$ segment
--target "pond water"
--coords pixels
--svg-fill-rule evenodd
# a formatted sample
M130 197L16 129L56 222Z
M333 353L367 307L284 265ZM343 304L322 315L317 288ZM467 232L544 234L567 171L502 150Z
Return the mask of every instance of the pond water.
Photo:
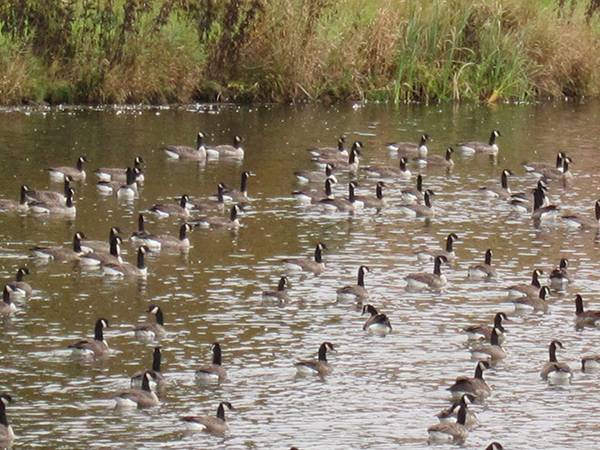
M61 185L50 181L46 167L73 164L80 155L88 157L86 182L74 183L77 217L72 219L0 213L0 271L6 282L12 281L18 267L28 267L34 292L0 328L0 389L15 398L6 413L17 435L13 448L74 449L153 448L302 449L427 449L427 428L437 422L434 415L451 404L447 389L458 375L473 375L474 367L462 327L476 323L491 323L495 312L505 311L511 319L504 347L509 355L484 374L494 393L483 403L472 406L480 418L463 447L481 450L494 440L509 448L595 448L600 441L598 375L580 372L580 357L598 352L600 329L574 329L574 294L581 293L588 309L600 309L599 240L595 231L569 231L561 220L536 227L528 213L515 213L505 201L483 197L478 187L499 184L503 168L515 172L508 180L513 192L533 189L538 179L525 173L522 161L552 161L561 149L572 158L572 181L549 184L548 197L563 210L592 216L599 189L600 102L583 104L390 106L386 105L208 107L7 110L0 112L0 197L18 199L20 185L61 191ZM188 253L164 252L149 255L147 280L114 279L72 263L34 259L29 249L37 245L69 245L76 230L93 239L106 239L110 226L120 226L126 239L136 230L138 213L157 203L175 202L184 193L196 200L214 194L220 181L237 188L242 170L256 174L247 181L251 201L240 214L241 227L237 232L198 229L189 235L193 246ZM290 192L301 187L292 173L314 168L307 147L334 146L339 135L364 144L361 165L398 165L398 156L384 147L388 141L417 141L423 132L430 134L429 153L443 155L448 145L467 140L486 140L493 129L501 130L499 157L454 155L454 169L422 168L410 161L411 179L385 179L388 207L380 211L334 212L299 205ZM152 303L164 310L167 335L161 342L167 388L159 407L119 412L111 395L129 387L129 376L151 365L154 343L138 342L132 331L136 324L154 320L145 312ZM535 267L548 273L563 257L569 259L574 280L565 291L551 293L549 314L516 315L504 288L529 281ZM194 145L197 131L203 131L209 144L229 143L235 134L242 136L246 155L243 162L222 161L203 164L168 161L161 148L167 145ZM127 167L137 155L145 158L145 179L139 198L127 204L97 192L93 170L99 167ZM371 303L390 317L394 333L384 337L363 333L360 304L335 299L338 286L355 283L359 264L371 267L365 279ZM417 261L415 250L441 247L449 233L456 233L456 264L441 267L449 282L442 290L407 291L406 274L432 271L432 263ZM284 305L264 304L260 293L277 286L285 256L311 256L317 242L324 242L326 270L320 275L289 274L291 301ZM413 186L418 172L435 195L436 216L429 221L407 217L400 211L401 190ZM223 436L185 432L179 416L214 414L220 401L230 401L236 410L226 412L231 430ZM73 359L67 346L82 338L92 339L95 320L104 316L111 324L105 335L113 352L104 360ZM557 355L574 370L572 384L551 387L539 377L552 339L560 339L565 346ZM211 360L211 343L220 341L229 378L218 386L198 386L194 371ZM338 351L327 356L335 371L326 377L296 377L295 361L316 357L320 343L331 341ZM470 281L466 268L482 259L487 248L493 249L498 278L488 281ZM153 233L177 234L179 220L147 218L146 228ZM358 173L359 195L372 194L377 180ZM350 175L341 171L333 192L344 197ZM124 259L134 262L135 248L124 242Z

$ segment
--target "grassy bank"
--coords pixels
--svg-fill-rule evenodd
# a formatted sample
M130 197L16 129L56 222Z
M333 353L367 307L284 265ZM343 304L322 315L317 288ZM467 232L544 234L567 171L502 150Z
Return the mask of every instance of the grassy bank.
M272 101L366 99L401 101L530 99L567 96L576 97L600 95L600 12L590 8L590 0L546 0L432 0L428 2L413 0L78 0L6 0L0 4L0 104L21 104L25 102L73 103L164 103L204 101Z

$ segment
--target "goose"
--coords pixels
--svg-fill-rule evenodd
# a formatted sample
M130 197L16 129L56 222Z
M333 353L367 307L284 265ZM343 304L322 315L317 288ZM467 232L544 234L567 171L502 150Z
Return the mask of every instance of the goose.
M11 199L0 199L0 212L26 212L29 208L27 199L26 194L29 189L26 185L22 185L20 191L20 200L16 201Z
M128 389L112 396L112 397L116 402L118 408L130 407L145 408L154 407L159 405L159 400L157 396L150 388L150 374L146 371L141 378L141 389Z
M226 379L227 371L222 365L222 353L220 343L214 342L211 349L213 353L212 364L200 367L195 373L197 382L204 384L217 383L221 383Z
M549 346L549 360L543 367L540 373L541 379L547 380L551 383L556 383L568 381L572 378L572 371L567 363L558 363L556 356L556 351L557 347L564 348L561 342L557 340L552 340Z
M145 245L152 251L158 252L162 249L180 250L185 251L189 250L191 244L187 234L193 230L192 225L185 223L180 226L178 237L172 235L166 234L155 235L147 234L144 237L136 235L134 243L137 246Z
M490 360L494 361L506 358L506 352L501 346L499 342L499 335L498 331L494 328L491 334L490 344L479 346L472 349L471 352L472 359L479 360Z
M441 167L451 169L455 164L452 158L452 154L454 153L454 149L452 147L448 147L444 156L440 155L429 155L431 156L417 158L416 160L419 165L425 165L429 167Z
M367 314L371 314L363 326L363 331L367 331L375 334L384 336L392 332L392 327L389 318L385 314L379 313L375 307L369 304L363 306L362 315Z
M126 263L120 264L115 264L109 263L102 266L104 275L122 277L132 277L145 278L147 275L147 268L144 262L144 255L150 250L145 246L138 247L137 256L137 264Z
M419 143L405 142L391 142L386 144L387 148L392 151L397 151L399 155L413 154L417 154L421 156L426 156L428 152L427 142L429 139L429 134L423 134L420 139Z
M169 158L175 160L201 161L205 160L207 156L207 152L203 143L204 135L202 132L198 132L197 137L197 144L196 148L185 146L170 146L162 149Z
M224 196L226 200L231 201L238 203L245 203L249 201L247 190L247 181L250 176L254 176L255 175L249 172L245 171L241 175L241 186L239 190L233 189L226 192Z
M86 253L80 256L80 262L85 266L99 266L103 264L122 264L123 261L120 255L120 246L123 240L118 236L114 236L110 243L110 252L98 251Z
M435 256L434 265L434 269L433 273L412 273L406 276L405 280L407 281L407 288L412 289L421 289L425 288L438 289L446 285L447 281L446 277L441 272L441 266L442 262L447 262L447 258L442 255Z
M335 167L333 164L327 163L323 172L322 170L312 171L294 172L294 174L297 178L299 182L304 183L323 183L327 178L332 177L337 182L333 173Z
M321 376L327 375L333 373L333 368L330 363L327 362L327 350L335 351L333 344L329 342L323 342L319 348L317 361L314 360L302 361L295 363L295 366L299 375L308 375L315 374Z
M417 258L422 261L430 261L434 260L436 256L444 256L448 262L452 262L456 260L456 255L453 246L454 241L458 240L458 236L454 233L450 233L447 237L446 242L445 249L441 250L425 250L416 252Z
M95 175L97 176L99 181L111 181L122 182L126 181L126 177L127 169L123 168L100 168L94 171ZM133 168L140 170L136 175L136 181L142 183L145 177L142 169L142 165L145 161L143 157L137 156L134 160Z
M27 199L33 202L38 202L50 205L57 205L61 206L66 205L66 203L70 187L71 177L66 176L64 180L64 186L63 193L52 191L39 191L31 189L25 186Z
M51 259L65 261L80 261L80 256L84 254L81 245L81 240L85 238L85 235L81 232L76 232L74 235L72 248L59 247L53 246L49 247L43 246L37 246L32 248L31 250L36 257L44 259Z
M155 305L150 305L146 312L149 313L154 314L156 319L155 323L146 323L138 325L134 330L135 336L139 340L148 342L154 340L160 340L165 336L166 332L164 328L164 317L162 309Z
M13 313L17 310L16 306L13 301L12 303L11 294L13 290L9 285L5 285L3 292L3 300L0 304L0 315L5 316L9 315Z
M428 438L428 443L463 443L468 436L469 432L465 425L467 416L467 408L466 404L461 404L458 410L456 422L441 422L428 428L429 437Z
M600 311L591 311L593 310L584 311L583 299L580 294L576 294L575 298L576 312L576 316L575 320L576 328L580 329L586 326L595 327L600 324Z
M519 284L511 286L505 289L507 290L509 299L515 299L527 296L537 296L540 290L541 285L538 278L544 273L538 269L534 269L532 276L531 284Z
M443 410L435 416L442 422L451 423L455 423L457 419L457 413L460 407L463 406L467 407L467 416L465 421L465 425L468 429L478 423L478 418L476 414L468 408L468 405L475 402L475 397L470 394L464 394L458 402L454 402L449 408Z
M280 303L284 303L289 302L290 298L288 293L286 287L289 283L286 276L282 276L279 281L278 286L276 291L263 291L262 296L263 300L268 301L274 301Z
M319 156L312 159L320 166L324 167L328 164L332 164L339 168L344 167L348 168L351 173L355 173L358 169L359 159L363 146L362 141L355 141L352 146L349 153L345 155L337 153Z
M92 341L82 340L68 346L72 349L74 355L85 356L93 356L97 357L102 356L109 352L109 347L103 336L103 329L109 327L109 323L105 318L101 318L96 321L95 327L94 340Z
M130 239L131 243L136 246L146 245L152 250L156 250L151 247L147 245L144 241L145 237L150 235L145 229L145 217L141 212L138 216L138 230L131 234ZM149 243L152 245L152 242Z
M234 204L231 209L229 217L221 216L213 216L200 219L193 221L194 225L201 228L212 229L237 230L241 225L238 216L239 210L239 206L236 204Z
M365 273L370 271L369 266L361 265L358 270L357 281L357 285L348 285L341 287L337 289L337 296L338 300L343 300L348 299L355 300L361 302L369 298L368 292L364 286L364 279Z
M458 148L465 154L486 154L495 156L499 153L499 148L495 141L497 137L501 136L500 132L494 129L491 133L488 143L482 142L466 142L458 144Z
M319 242L316 247L314 254L314 259L306 258L285 258L282 262L287 271L293 272L300 271L306 271L311 272L316 275L318 275L325 269L325 265L322 259L322 252L327 249L326 244Z
M569 169L569 164L573 162L572 158L566 157L562 158L562 168L548 168L536 170L534 173L541 176L544 181L555 180L566 180L572 178L573 176L572 172Z
M212 434L221 435L230 429L229 425L225 418L225 411L224 407L226 407L230 410L234 410L233 406L228 402L221 402L218 407L216 417L210 416L185 416L180 418L184 423L188 431L206 431Z
M549 307L546 298L550 291L550 289L546 286L542 286L539 291L538 295L530 295L512 300L515 306L515 310L531 310L535 312L543 312L545 313L549 311Z
M562 219L567 227L571 229L596 230L600 228L600 200L596 200L594 208L594 218L577 214L571 214L563 215Z
M116 190L116 195L119 200L132 200L139 197L139 193L137 180L135 169L128 167L126 173L126 179L125 184L120 185Z
M387 203L384 197L383 190L386 184L382 181L378 181L376 184L375 196L357 197L358 200L362 201L364 208L374 208L380 210L386 207Z
M497 276L497 270L491 265L492 257L492 250L487 248L485 255L485 262L482 264L477 264L470 266L468 270L468 274L469 278L475 279L479 279L483 278L487 279L492 278Z
M341 211L346 212L353 212L364 208L364 202L355 195L355 189L359 186L355 181L351 181L348 186L349 194L348 199L338 199L340 198L327 197L321 200L320 203L325 209Z
M479 402L491 395L491 389L483 378L483 371L490 368L489 362L485 361L479 361L476 367L474 377L472 378L464 376L458 377L453 385L448 389L452 394L454 398L460 398L465 394L472 394Z
M13 290L12 295L19 295L27 297L31 296L33 290L30 284L24 281L24 276L29 274L28 268L22 267L17 270L16 277L15 281L8 284L8 286Z
M223 144L225 145L219 145L213 148L209 147L206 148L206 153L208 158L216 159L221 158L240 160L244 159L244 150L241 146L242 138L236 135L233 140L233 145Z
M319 193L315 190L305 191L296 190L291 193L296 197L300 205L320 204L322 200L327 199L333 199L335 198L333 194L332 187L337 181L334 176L326 178L324 186L325 186L325 196Z
M527 172L537 172L541 170L556 168L557 169L562 170L563 166L563 161L566 157L566 153L563 151L558 151L556 159L556 163L554 164L546 162L526 162L522 164Z
M212 198L206 198L194 201L192 209L199 212L204 213L211 211L220 211L224 210L225 204L225 199L224 194L228 186L224 183L220 182L217 186L217 190L216 199Z
M401 191L402 198L403 204L410 205L421 202L424 198L422 187L422 181L423 179L421 174L418 174L415 188L409 188Z
M559 267L555 268L550 272L549 279L551 289L558 290L563 290L572 280L568 267L569 263L567 258L562 258L559 263Z
M149 211L152 212L159 218L173 217L178 218L185 218L189 217L190 213L190 209L193 205L189 201L189 195L182 195L179 205L173 204L158 204L151 207Z
M107 241L97 240L81 239L81 248L84 253L95 252L99 251L102 252L110 252L111 248L111 243L115 237L122 233L122 230L118 227L111 227L109 231L109 236Z
M403 214L409 217L418 218L431 218L435 216L435 210L432 205L431 200L431 196L436 194L430 190L426 190L424 193L424 205L418 204L404 205L400 205L400 209Z
M390 178L410 179L412 175L411 171L406 167L408 160L406 157L401 157L399 161L399 168L383 167L377 167L371 166L360 169L365 172L369 177Z
M348 151L344 147L345 141L345 137L342 136L338 138L337 147L310 148L306 150L316 157L330 155L339 156L337 155L347 158L349 155Z
M587 355L582 358L581 363L582 366L581 369L582 372L595 372L600 370L600 355Z
M495 330L498 335L500 340L502 339L503 335L506 331L502 324L502 320L509 320L504 312L497 312L494 317L494 326L484 325L474 325L465 327L464 330L467 334L469 340L480 340L491 341L492 331Z
M76 182L85 180L86 176L86 173L83 169L83 163L88 161L85 156L80 156L77 161L76 167L53 167L48 169L51 179L58 181L64 181L66 176L70 177L72 181L76 181Z
M10 447L9 441L12 441L15 437L15 435L11 425L8 422L5 409L12 401L12 397L9 395L4 393L0 395L0 445L3 447Z
M73 202L73 198L75 191L71 188L69 188L66 199L66 203L62 205L54 203L34 202L30 202L28 205L31 211L36 214L48 214L60 216L71 217L76 217L76 208Z
M511 171L507 169L502 171L501 178L501 187L481 187L480 191L485 197L490 198L497 198L503 200L507 200L511 197L512 193L508 185L508 176L514 175Z
M161 371L161 360L162 356L161 347L156 346L153 351L153 361L151 370L139 372L133 375L131 379L131 386L137 388L141 388L143 378L146 373L149 376L150 388L152 388L152 381L154 384L155 390L160 393L163 392L166 386L166 380Z

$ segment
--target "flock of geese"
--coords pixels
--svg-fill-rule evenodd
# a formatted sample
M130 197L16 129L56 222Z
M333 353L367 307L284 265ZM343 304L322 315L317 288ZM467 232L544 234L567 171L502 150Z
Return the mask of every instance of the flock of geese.
M120 248L126 238L118 227L110 228L108 241L90 241L80 230L74 234L72 247L37 246L31 249L36 258L76 262L83 265L100 267L106 277L147 277L145 254L167 248L185 251L190 247L189 233L196 228L235 230L240 226L239 214L250 199L247 187L252 172L241 173L240 189L232 189L220 182L215 197L195 199L183 194L177 203L156 204L138 215L137 231L128 238L138 254L135 263L126 262L121 257ZM427 145L428 135L423 135L418 143L398 142L388 144L388 148L399 155L398 167L378 166L360 167L363 145L357 140L348 151L343 137L339 138L337 147L308 149L319 170L295 173L301 188L292 193L303 207L352 213L369 207L379 211L389 206L383 192L387 183L399 179L410 180L413 175L408 166L452 168L454 152L497 156L499 149L496 140L501 134L494 129L487 142L466 142L447 149L444 155L429 155ZM429 443L463 443L478 419L468 405L486 400L493 392L482 376L484 371L507 355L502 346L506 331L503 325L509 319L504 312L497 312L492 325L475 325L465 328L473 357L477 361L473 377L461 376L449 388L454 402L438 415L440 422L428 428ZM556 162L526 163L525 170L539 175L538 184L526 193L513 193L509 187L510 169L503 170L499 185L480 189L483 196L509 202L516 211L527 211L535 224L557 219L560 208L551 204L546 194L550 184L571 177L569 165L573 161L563 152L558 152ZM74 217L77 213L74 202L75 186L86 181L85 158L80 156L75 167L55 167L49 169L51 180L63 183L63 192L33 190L26 185L21 186L19 200L0 199L0 211ZM552 290L564 290L572 280L567 259L562 259L559 266L550 273L547 286L541 284L542 271L534 270L531 283L507 287L507 294L517 310L548 311L546 298ZM146 408L159 405L166 381L161 371L161 351L158 345L154 348L152 369L132 376L132 387L113 396L118 407ZM132 166L127 168L101 168L95 171L97 188L100 193L127 200L139 197L145 177L143 157L136 157ZM454 233L449 233L444 248L415 252L419 260L433 262L433 272L407 274L405 281L408 290L442 289L448 282L441 269L455 261L454 242L460 238ZM371 269L362 264L358 269L356 284L340 287L337 291L338 299L350 299L362 306L362 314L368 316L362 330L382 336L392 333L392 324L387 316L368 303L370 297L365 285L365 276ZM241 160L245 157L240 137L236 135L232 145L206 146L204 133L198 133L196 147L172 146L163 149L168 159L203 162L208 159ZM423 188L424 178L419 174L414 188L402 190L398 208L405 216L430 220L435 219L434 190ZM230 429L225 417L225 409L234 410L233 404L221 400L214 416L185 416L180 418L187 429L221 434ZM322 254L328 249L325 242L317 242L312 256L304 258L286 258L281 261L288 274L304 272L318 276L326 269ZM69 346L81 358L101 358L111 351L102 334L109 323L104 317L96 321L93 340L82 340ZM30 296L33 288L23 279L30 272L24 267L18 269L15 281L5 285L0 313L6 316L17 311L14 299ZM569 382L574 372L568 365L557 360L556 351L563 347L559 339L549 343L549 360L541 370L540 376L551 384ZM317 359L297 362L295 366L299 375L315 374L324 377L332 373L334 367L327 359L328 352L336 350L333 343L325 341L319 346ZM138 326L134 331L137 339L147 342L159 342L165 335L163 312L159 306L151 305L147 311L156 321ZM221 345L217 342L212 347L213 363L196 370L196 379L202 383L222 383L228 375L222 364ZM178 235L154 235L144 230L146 214L183 220ZM595 216L562 215L562 219L569 228L600 229L600 200L595 203ZM600 324L600 311L585 311L582 296L578 295L575 300L576 326L593 327ZM490 279L498 275L492 263L492 249L487 249L483 263L469 267L469 278ZM0 399L0 442L10 441L15 437L4 410L12 401L10 394L1 394ZM277 290L263 292L263 300L284 304L290 300L287 290L289 276L281 276ZM374 196L361 196L357 193L357 178L376 179ZM339 178L348 175L348 197L335 196L334 190ZM583 370L600 369L600 356L583 357ZM499 442L492 442L486 450L499 450L503 448Z

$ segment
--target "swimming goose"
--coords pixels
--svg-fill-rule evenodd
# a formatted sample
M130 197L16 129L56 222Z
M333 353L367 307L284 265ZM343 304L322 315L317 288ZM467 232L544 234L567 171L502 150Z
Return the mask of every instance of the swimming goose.
M352 146L349 153L347 155L336 153L314 157L313 160L319 165L324 167L328 164L332 164L339 168L342 167L347 167L352 174L358 170L358 162L361 151L359 150L363 148L362 141L355 141Z
M367 320L363 326L363 330L366 331L372 332L372 333L384 336L392 332L392 327L389 318L385 314L379 313L375 307L369 304L363 306L362 316L367 313L371 315Z
M146 323L138 325L134 330L135 336L139 340L148 342L154 340L159 340L164 337L166 333L164 327L164 316L161 308L155 305L150 305L146 312L155 315L155 323Z
M28 297L32 294L33 290L29 283L24 281L24 276L29 274L29 270L24 267L17 269L16 277L15 281L10 283L8 285L12 290L14 296L15 294Z
M318 275L325 269L325 265L322 259L322 251L328 249L324 243L318 243L315 249L314 255L314 259L306 258L289 258L282 260L282 261L287 271L306 271L311 272L316 275Z
M12 397L9 395L4 393L0 395L0 444L3 448L6 447L10 447L9 441L12 441L15 437L15 435L11 425L9 425L7 418L5 409L8 404L12 403Z
M582 358L581 363L582 366L581 369L582 372L595 372L600 370L600 355L587 355Z
M0 304L0 315L4 316L9 315L15 312L17 308L11 298L12 289L9 285L5 285L3 292L3 300Z
M333 177L337 183L337 180L333 174L334 166L335 165L327 163L324 170L296 172L293 174L298 178L299 182L304 183L320 183L325 182L326 178Z
M441 272L441 262L447 262L447 258L442 255L437 255L434 260L434 269L433 273L412 273L406 276L405 280L407 281L407 288L412 289L421 289L425 288L438 289L446 285L447 281L446 277Z
M308 375L315 374L321 376L327 375L333 373L333 368L330 363L327 362L327 350L335 351L332 343L327 342L323 342L320 347L318 353L318 360L301 361L295 364L295 366L299 375Z
M452 158L453 148L448 147L444 156L440 155L429 155L431 156L417 158L416 161L419 165L425 165L429 167L442 167L450 169L454 166L454 162Z
M182 195L179 205L173 204L160 204L152 206L149 211L152 212L159 218L173 217L178 218L185 218L189 217L190 213L190 209L193 205L189 201L188 195Z
M241 225L241 224L238 218L239 208L238 204L234 204L231 209L229 217L221 216L213 216L200 219L193 221L194 225L202 228L213 229L233 230L237 230Z
M142 381L145 374L149 375L150 387L152 389L154 383L155 390L159 393L163 393L166 386L166 380L161 371L161 357L162 359L161 347L156 346L153 351L153 361L151 370L143 371L134 374L131 379L131 385L132 387L141 389Z
M123 261L120 255L120 246L122 242L121 238L118 236L114 236L111 241L109 252L97 251L86 253L80 256L81 263L86 266L99 266L103 264L122 264Z
M368 292L364 286L364 279L365 273L370 271L369 267L361 265L358 270L357 281L357 285L348 285L341 287L337 289L337 296L338 300L350 299L360 302L369 298Z
M71 180L76 182L85 180L86 176L86 173L83 169L83 163L88 161L85 156L80 156L77 161L76 167L53 167L48 169L51 179L58 181L64 181L67 176L71 178Z
M506 352L502 347L499 342L499 335L498 331L494 328L491 334L490 344L482 345L471 349L471 353L472 359L477 360L489 360L494 361L506 358Z
M447 236L445 248L444 250L426 250L415 252L419 260L424 261L433 261L436 256L444 256L448 262L452 262L456 260L456 255L453 246L454 241L459 239L455 233L451 233Z
M386 144L386 147L390 150L397 151L399 155L405 155L407 154L412 155L417 154L421 156L426 156L428 152L427 143L429 136L428 134L423 134L420 139L419 143L407 142L391 142Z
M582 296L580 294L576 294L575 300L576 310L576 317L575 321L576 325L576 328L580 329L586 326L593 327L600 325L600 311L594 311L592 310L584 311L584 308Z
M180 418L184 423L188 431L206 431L212 434L220 435L226 432L230 428L229 425L225 419L225 406L230 410L234 410L233 406L228 402L221 402L218 407L216 417L210 416L185 416Z
M488 143L482 142L466 142L458 144L458 148L465 154L473 154L477 153L482 154L486 154L495 156L499 153L499 148L495 141L497 137L501 136L500 132L494 129L491 133Z
M96 321L95 327L94 340L92 341L82 340L68 346L72 349L74 355L87 356L101 356L109 352L109 347L103 336L103 329L109 327L109 322L105 319L101 318Z
M217 383L221 383L226 379L227 371L222 365L222 353L220 344L217 342L213 344L211 349L213 353L212 364L201 367L195 371L196 381L204 384Z
M550 289L546 286L542 286L539 291L538 295L530 295L512 300L515 306L515 310L531 310L535 312L543 312L545 313L549 311L549 307L545 297L550 293Z
M185 146L170 146L163 149L169 158L175 160L201 161L205 160L207 156L207 152L203 143L204 135L201 131L197 135L197 144L196 148Z
M81 240L85 238L85 235L81 232L76 232L74 235L72 248L49 246L38 246L31 249L36 257L44 259L51 259L65 261L80 261L80 256L84 254L81 245Z
M244 150L241 146L242 138L238 135L234 136L233 145L223 144L225 145L219 145L215 147L206 147L206 153L208 158L216 159L221 158L240 160L244 159Z
M127 168L100 168L94 171L100 182L101 181L108 181L125 182L126 178ZM141 156L137 156L134 161L133 169L138 169L138 172L136 172L136 181L142 183L145 177L142 168L142 164L146 162Z
M332 187L337 181L335 177L331 176L326 179L324 184L325 188L325 196L313 189L309 191L304 191L296 190L291 193L297 198L298 202L302 205L319 204L322 200L327 199L333 199L335 198L333 194Z
M548 168L536 170L534 173L541 176L543 180L547 181L552 180L566 180L572 178L573 176L569 169L569 164L574 161L570 158L565 156L562 160L562 168Z
M436 194L430 190L426 190L424 193L424 205L418 204L404 205L400 205L399 207L402 213L407 216L411 217L422 218L431 218L435 216L435 210L432 205L431 200L431 196Z
M351 181L348 186L349 194L348 198L344 199L334 198L333 196L327 197L323 199L319 202L325 209L341 211L348 212L356 211L364 208L364 202L355 195L355 189L359 186L355 181Z
M467 335L470 340L480 340L491 341L492 330L496 330L500 340L502 339L503 335L506 331L502 324L502 320L509 320L504 312L497 312L494 317L494 326L484 325L474 325L463 328Z
M145 372L142 377L141 383L141 389L128 389L115 395L111 398L115 399L118 408L129 407L145 408L157 406L159 405L159 400L157 396L150 388L150 376L148 372Z
M472 411L467 406L475 402L475 397L470 394L464 394L459 401L455 402L448 408L443 410L435 416L442 422L456 423L457 417L457 413L461 406L467 407L467 416L465 422L465 426L468 428L472 427L477 424L478 420L478 416Z
M40 202L35 201L28 204L29 208L33 213L38 214L47 214L58 215L68 217L76 217L76 208L73 202L73 198L75 191L71 188L68 189L67 195L65 204L61 204Z
M52 191L39 191L31 189L26 186L24 186L26 190L26 196L30 201L43 203L49 205L57 205L61 206L66 205L67 198L69 193L70 187L71 178L69 176L65 176L63 193Z
M268 301L274 301L280 303L287 303L290 299L289 295L286 289L286 285L289 283L287 277L282 276L279 281L278 286L276 291L263 291L262 296L263 300Z
M509 299L515 299L520 298L526 296L537 296L541 287L539 280L539 277L544 273L538 269L534 269L532 276L531 284L519 284L511 286L505 289L507 290Z
M29 189L26 185L22 185L20 191L20 200L18 201L10 199L0 199L0 212L14 212L12 211L26 212L28 209L28 203L27 199L26 194Z
M465 394L470 394L474 395L476 399L480 401L491 395L491 389L483 378L483 371L491 366L488 361L479 361L476 367L474 377L472 378L464 376L458 377L453 385L448 389L452 394L454 398L460 398Z
M225 201L224 194L228 187L225 183L219 182L217 188L216 200L210 197L194 201L192 209L199 212L204 213L211 211L220 211L224 210L225 205Z
M482 264L477 264L469 267L468 272L468 276L475 279L488 278L492 278L497 276L497 270L491 265L492 255L492 250L487 248L485 255L485 262Z
M144 262L144 255L150 250L145 246L138 247L137 256L137 262L135 265L130 263L125 262L121 264L117 264L109 263L102 266L104 275L111 276L125 277L123 276L132 277L145 278L147 275L147 268Z
M348 151L344 148L345 138L342 136L338 138L337 147L310 148L306 150L312 154L312 155L318 157L318 156L333 155L337 156L338 155L342 156L346 159L349 155Z
M485 197L492 198L498 198L502 200L507 200L511 197L512 193L508 185L508 176L513 174L510 170L506 169L502 171L501 178L501 187L481 187L480 190Z
M224 196L227 201L232 201L238 203L245 203L249 201L247 190L247 181L250 176L254 176L254 174L244 171L241 175L241 185L239 190L233 189L224 192Z
M384 198L383 189L385 187L385 183L382 181L378 181L376 184L375 196L367 196L355 197L359 200L363 202L364 208L374 208L378 210L385 208L388 204Z
M465 404L462 404L458 410L456 422L441 422L428 428L429 437L428 438L428 443L457 443L459 444L464 442L468 436L469 432L465 425L467 416L467 408Z
M567 363L558 363L556 356L556 351L557 347L564 348L561 342L557 340L553 340L549 346L549 360L543 367L540 373L541 378L552 383L556 383L568 381L572 378L572 371Z
M553 168L557 169L562 170L563 166L563 159L567 157L564 151L558 151L555 164L546 162L526 162L522 164L527 172L537 172L541 170L551 169Z
M110 252L111 248L111 243L113 239L117 236L123 233L119 227L111 227L109 231L109 236L107 241L97 240L81 239L81 247L83 252L86 253L98 251L105 252Z
M411 205L417 203L418 203L424 199L424 196L422 188L422 175L418 173L416 185L416 188L409 188L401 191L402 199L403 203L407 205Z
M134 245L138 246L145 245L152 251L157 252L163 249L179 250L186 251L190 249L190 241L187 234L193 230L192 225L185 223L180 226L178 237L168 234L161 234L157 235L145 234L144 236L136 235L134 240Z
M405 157L401 157L399 161L399 168L385 167L377 167L371 166L360 169L365 172L369 177L390 178L410 179L412 175L410 171L406 166L409 160Z
M562 218L568 228L573 229L594 229L596 230L600 228L600 200L596 200L594 208L594 218L577 214L563 215Z
M550 285L551 289L558 290L563 290L572 280L570 273L568 269L568 259L562 258L560 261L559 267L556 268L551 271L549 277Z

